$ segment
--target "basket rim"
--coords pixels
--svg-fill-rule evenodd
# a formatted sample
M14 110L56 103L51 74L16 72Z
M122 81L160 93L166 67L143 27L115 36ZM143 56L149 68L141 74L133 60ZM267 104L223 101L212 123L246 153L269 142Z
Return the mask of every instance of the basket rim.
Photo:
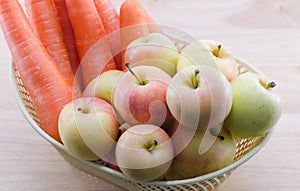
M157 186L167 186L188 184L192 184L209 180L215 178L219 176L225 175L240 166L244 163L250 159L257 153L261 150L271 137L274 132L275 128L273 127L269 132L262 136L260 142L256 145L247 153L238 160L223 168L219 170L203 175L192 178L180 180L163 181L159 181L143 182L132 179L128 177L122 173L114 170L102 165L97 164L94 162L84 160L68 152L64 147L64 146L51 137L45 132L40 128L30 115L25 106L24 106L17 87L16 82L14 71L15 72L13 60L10 63L9 71L10 81L12 88L17 104L23 115L27 121L35 131L58 150L65 153L70 156L84 164L101 171L107 173L124 180L138 184ZM235 57L236 61L241 65L246 67L252 72L257 73L263 76L265 75L255 67L249 64L240 58Z

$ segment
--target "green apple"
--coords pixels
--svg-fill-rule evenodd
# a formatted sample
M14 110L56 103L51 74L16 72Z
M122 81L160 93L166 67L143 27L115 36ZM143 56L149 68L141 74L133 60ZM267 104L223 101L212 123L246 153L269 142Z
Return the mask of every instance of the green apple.
M172 170L172 165L169 171L168 171L164 177L164 180L168 181L177 180L181 180L185 179L185 178Z
M231 133L225 129L222 128L219 133L213 128L209 129L207 134L205 130L196 131L193 137L186 147L175 157L173 163L171 167L170 175L167 176L167 178L172 179L184 179L191 178L212 172L223 168L232 163L235 155L236 149L236 143ZM214 142L204 153L200 149L204 147L200 145L207 144L205 142ZM179 145L174 145L175 147Z
M114 88L116 83L120 77L124 72L117 70L110 70L101 74L97 77L92 80L88 85L84 91L83 96L86 97L94 97L105 100L106 101L109 103L112 103L112 97Z
M194 42L186 46L182 51L178 59L177 67L177 71L178 71L185 67L192 65L204 65L213 67L220 70L230 82L232 80L237 76L238 72L238 66L236 61L231 52L220 43L216 41L210 40L199 40L201 41Z
M130 63L132 67L139 65L154 66L159 68L171 76L173 76L176 72L177 59L179 54L177 49L172 41L166 36L160 33L152 33L150 34L135 40L130 43L126 49L125 54L125 62Z
M97 98L91 97L85 98L79 98L66 105L61 112L59 118L58 126L59 130L59 134L64 145L67 150L80 158L93 161L103 157L112 149L116 141L118 134L118 130L119 126L112 106L105 101Z
M278 96L273 90L275 86L274 82L269 83L261 77L253 73L248 72L240 75L235 79L231 83L233 94L233 102L231 111L229 115L224 122L224 126L234 134L239 137L242 138L254 137L262 135L269 131L276 123L279 119L281 115L282 111L282 107L281 100Z
M140 125L132 126L121 135L117 143L116 150L115 154L117 163L122 172L127 176L139 181L148 181L157 180L163 177L170 167L172 163L174 156L173 144L172 141L168 135L164 130L157 126L149 124L142 124Z

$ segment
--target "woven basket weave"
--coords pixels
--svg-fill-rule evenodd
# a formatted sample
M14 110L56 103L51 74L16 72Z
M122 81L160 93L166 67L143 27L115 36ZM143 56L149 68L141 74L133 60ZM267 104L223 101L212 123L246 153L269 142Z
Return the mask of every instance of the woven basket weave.
M26 119L33 128L44 138L55 147L58 152L63 156L65 160L74 166L87 172L121 187L131 191L137 190L138 191L183 191L187 190L196 191L212 191L221 184L228 177L229 177L232 171L255 155L266 143L272 134L272 131L263 136L254 138L242 139L237 142L237 150L233 163L226 167L217 171L190 179L171 181L138 182L127 177L121 173L107 167L106 163L102 161L93 162L85 161L77 157L66 151L63 145L59 143L44 132L40 127L39 120L35 112L30 96L25 87L16 67L11 62L10 75L12 84L18 105ZM248 72L252 72L261 74L262 73L252 66L247 64L239 59L238 60L240 73ZM177 40L176 43L180 50L185 44Z

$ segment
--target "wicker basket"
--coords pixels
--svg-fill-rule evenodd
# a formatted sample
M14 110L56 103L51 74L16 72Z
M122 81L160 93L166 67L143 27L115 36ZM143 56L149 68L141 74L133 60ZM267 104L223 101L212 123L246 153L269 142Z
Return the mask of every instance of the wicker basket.
M135 190L139 191L143 190L148 191L179 191L190 190L209 191L213 190L221 184L230 175L232 171L255 155L266 143L271 136L272 131L263 136L254 138L242 139L237 143L237 149L234 161L233 163L226 167L217 171L190 179L171 181L138 182L127 177L123 174L107 167L105 162L101 161L95 162L91 162L83 160L73 155L66 150L63 145L52 138L41 129L39 125L39 120L35 112L30 96L27 91L18 72L13 63L12 62L10 69L10 76L15 96L20 109L28 122L39 134L55 147L58 152L63 156L65 160L74 166L102 179L103 179L121 187L131 191ZM262 73L252 66L247 64L239 59L237 59L240 66L240 73L247 72L248 71L261 74ZM185 44L177 40L177 46L183 47Z

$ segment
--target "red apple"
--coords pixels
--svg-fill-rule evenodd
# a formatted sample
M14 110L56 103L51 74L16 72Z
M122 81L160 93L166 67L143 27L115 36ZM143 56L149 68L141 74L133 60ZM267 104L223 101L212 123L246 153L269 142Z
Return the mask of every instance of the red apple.
M164 130L157 126L149 124L144 124L140 125L133 126L123 133L119 139L117 143L116 150L116 159L117 163L121 170L126 176L130 177L139 181L149 181L156 180L162 177L167 172L171 165L173 160L174 155L173 144L169 136Z
M230 82L232 80L237 76L238 72L238 65L233 55L225 46L218 42L213 40L201 40L192 43L186 46L182 51L178 59L177 67L177 71L188 66L193 65L197 65L204 66L202 65L213 67L220 70Z
M135 40L130 43L126 49L125 56L125 61L132 64L132 66L144 65L153 66L157 67L161 69L171 76L173 76L176 72L177 59L179 55L176 47L172 41L166 36L160 33L152 33L150 34Z
M158 68L151 66L137 66L131 69L130 69L121 76L116 84L113 97L113 104L116 110L123 120L130 125L135 125L139 124L148 123L160 126L165 122L166 122L170 119L170 115L168 109L166 105L166 93L171 77L163 71Z
M219 71L211 67L205 66L198 67L200 66L193 65L182 69L183 70L178 71L171 81L167 93L167 103L170 110L175 119L185 126L190 128L205 129L208 127L214 127L222 123L230 111L232 102L232 92L230 84L223 74Z

